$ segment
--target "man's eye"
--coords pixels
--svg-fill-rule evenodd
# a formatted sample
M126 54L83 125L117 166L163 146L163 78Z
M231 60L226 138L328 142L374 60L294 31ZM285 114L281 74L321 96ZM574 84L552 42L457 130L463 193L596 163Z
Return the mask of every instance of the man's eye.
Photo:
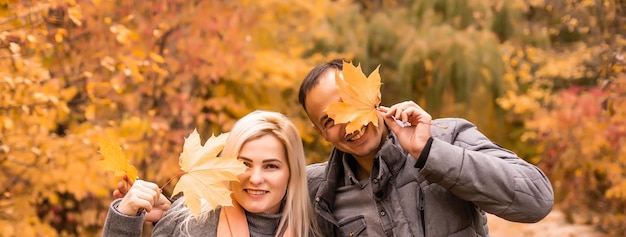
M334 121L334 120L330 118L326 120L325 119L323 126L325 127L323 128L327 128L333 125Z

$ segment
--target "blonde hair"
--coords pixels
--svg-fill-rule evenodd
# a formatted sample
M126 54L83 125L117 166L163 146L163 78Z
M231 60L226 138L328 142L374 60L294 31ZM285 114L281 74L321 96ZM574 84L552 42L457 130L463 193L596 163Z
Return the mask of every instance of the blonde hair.
M285 115L275 112L257 110L245 116L236 122L225 143L222 155L226 156L230 156L239 154L241 147L248 141L270 134L278 138L284 146L290 172L287 191L284 204L281 211L282 215L277 231L276 236L282 235L287 226L295 232L295 236L300 237L319 236L319 231L316 224L316 217L310 200L309 195L306 177L306 165L302 141L299 132L293 123ZM171 214L186 215L186 218L182 222L180 227L184 229L188 229L188 224L193 218L187 208L181 203L179 207L178 205L171 207L179 209ZM203 207L198 220L205 221L213 211L207 207Z

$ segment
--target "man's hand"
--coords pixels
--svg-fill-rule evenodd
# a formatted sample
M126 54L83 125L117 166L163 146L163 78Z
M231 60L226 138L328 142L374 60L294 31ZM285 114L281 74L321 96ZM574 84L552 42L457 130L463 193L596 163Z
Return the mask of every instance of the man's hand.
M155 222L161 219L165 213L170 208L171 202L161 193L161 189L154 183L138 180L129 188L129 184L128 179L124 176L124 180L119 182L117 188L113 193L113 198L122 198L122 200L117 208L123 214L134 216L141 210L146 210L147 212L145 217L147 222Z
M431 124L432 118L430 114L429 114L413 101L405 101L389 107L380 106L378 111L383 117L387 125L397 136L401 146L416 159L418 158L431 135ZM400 124L406 124L407 126Z

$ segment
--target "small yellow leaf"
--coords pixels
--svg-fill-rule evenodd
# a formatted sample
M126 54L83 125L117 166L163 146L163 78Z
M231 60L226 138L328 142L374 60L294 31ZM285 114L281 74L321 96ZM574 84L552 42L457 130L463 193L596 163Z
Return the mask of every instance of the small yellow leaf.
M152 52L151 51L149 55L152 60L158 63L164 63L164 58L160 55Z
M132 54L138 58L142 58L146 57L146 52L144 50L137 48L136 48L132 50Z
M64 101L68 101L75 97L78 92L78 89L75 87L67 87L69 88L62 89L60 92L60 96Z
M366 78L360 66L355 67L350 63L344 61L342 73L336 73L335 78L338 88L338 92L342 100L341 102L335 102L330 104L326 111L329 117L333 119L336 123L347 123L346 129L346 133L350 134L361 129L361 127L371 123L375 126L378 126L378 118L376 109L379 105L381 101L381 95L380 91L381 83L381 78L379 74L379 66Z
M55 40L58 44L59 43L63 42L64 38L67 35L67 31L64 29L57 29L57 31L55 35Z
M20 45L12 42L10 42L9 47L10 51L14 54L19 54L21 49Z
M3 126L0 126L0 128L2 128L9 129L9 130L13 128L14 123L13 122L10 118L5 117L4 119L3 117Z
M101 138L99 142L100 152L104 158L104 159L97 162L99 166L100 166L106 170L113 171L115 176L120 176L127 175L131 183L132 183L136 180L138 173L137 169L131 164L122 151L121 146L112 139L108 138Z
M177 183L173 191L172 196L182 192L185 197L185 204L190 210L194 217L198 217L200 213L203 200L209 205L210 209L214 209L217 205L226 206L232 206L231 192L227 186L228 181L238 181L237 176L245 171L246 167L242 162L238 161L236 156L228 157L217 157L223 147L228 134L222 134L216 137L212 135L203 146L200 141L200 137L195 129L185 140L179 162L181 168L185 173Z
M77 26L81 26L83 17L82 12L79 5L75 5L77 6L70 7L68 10L68 13L69 17Z
M92 104L89 104L85 109L85 118L87 118L89 120L93 120L95 118L96 112L96 106Z

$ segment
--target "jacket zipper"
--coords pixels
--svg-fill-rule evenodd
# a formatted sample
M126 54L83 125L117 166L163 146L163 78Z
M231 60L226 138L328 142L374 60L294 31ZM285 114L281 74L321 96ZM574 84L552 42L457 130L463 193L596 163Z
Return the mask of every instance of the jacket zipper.
M419 201L419 210L421 219L421 223L423 236L426 236L426 232L425 213L424 208L425 204L424 195L421 185L419 188L419 196L420 194Z

